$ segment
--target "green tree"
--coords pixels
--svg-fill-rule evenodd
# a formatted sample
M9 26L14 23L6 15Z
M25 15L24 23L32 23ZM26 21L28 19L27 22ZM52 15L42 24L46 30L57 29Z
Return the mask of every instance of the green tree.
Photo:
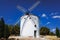
M8 38L10 34L9 30L8 25L5 25L4 33L4 37L7 38Z
M8 25L9 33L11 35L12 35L13 27L12 25Z
M3 17L1 17L0 24L0 38L3 37L4 37L4 33L5 23Z
M49 35L56 35L52 32L49 32Z
M46 27L41 27L40 30L40 35L49 35L50 29Z
M59 37L60 37L60 32L58 28L56 28L56 36Z
M5 24L3 17L2 17L0 21L0 38L3 38L1 37L6 38L9 36L9 32L8 25Z
M18 35L20 35L20 27L17 25L16 24L13 28L13 34Z
M0 19L0 37L1 39L2 30L1 32L2 28L1 21Z

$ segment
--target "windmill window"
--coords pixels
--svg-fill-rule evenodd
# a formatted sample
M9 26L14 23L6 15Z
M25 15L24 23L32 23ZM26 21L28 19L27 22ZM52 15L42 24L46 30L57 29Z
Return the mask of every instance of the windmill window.
M30 18L31 20L31 17Z
M26 19L25 17L24 19Z
M35 25L34 25L35 27L37 26Z

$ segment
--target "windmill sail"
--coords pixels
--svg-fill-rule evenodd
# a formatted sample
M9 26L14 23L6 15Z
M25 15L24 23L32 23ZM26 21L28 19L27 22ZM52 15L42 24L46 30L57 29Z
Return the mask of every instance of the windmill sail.
M41 1L37 1L33 6L28 9L30 11L32 11L40 2Z
M18 5L17 4L17 8L21 11L25 13L27 10L24 8Z
M40 30L38 28L39 27L39 21L38 21L38 17L34 15L31 15L31 13L30 12L40 3L40 1L37 1L35 4L29 8L27 11L26 9L18 5L17 8L25 14L26 13L26 15L24 15L21 17L21 20L20 20L20 35L21 35L21 37L28 37L28 36L31 36L34 37L34 33L35 33L35 35L36 37L39 37L39 32L38 31ZM35 20L36 17L36 20ZM17 22L18 23L19 21ZM29 13L30 13L30 14ZM35 31L35 32L34 32Z

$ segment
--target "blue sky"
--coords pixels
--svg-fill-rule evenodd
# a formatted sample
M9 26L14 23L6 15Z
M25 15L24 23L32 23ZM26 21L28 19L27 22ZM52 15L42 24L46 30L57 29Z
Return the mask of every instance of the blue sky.
M40 3L36 8L35 7L31 13L34 15L38 16L40 21L40 26L46 26L51 29L55 29L56 27L60 28L60 0L39 0L40 1ZM36 4L36 1L39 1L37 0L0 0L0 18L2 15L4 19L6 24L10 24L14 25L19 19L23 14L23 11L22 13L19 9L18 11L17 5L19 5L25 8L26 9L30 8L35 2Z

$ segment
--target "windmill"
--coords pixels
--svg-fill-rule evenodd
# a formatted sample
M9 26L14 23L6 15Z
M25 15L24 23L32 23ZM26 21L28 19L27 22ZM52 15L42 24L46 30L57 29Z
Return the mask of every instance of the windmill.
M40 2L41 1L37 1L32 7L28 8L28 10L27 10L24 8L18 5L17 4L17 8L25 14L25 15L22 16L20 20L17 21L15 25L20 21L20 33L21 37L30 37L28 36L35 37L39 37L39 20L37 16L31 14L31 12Z

